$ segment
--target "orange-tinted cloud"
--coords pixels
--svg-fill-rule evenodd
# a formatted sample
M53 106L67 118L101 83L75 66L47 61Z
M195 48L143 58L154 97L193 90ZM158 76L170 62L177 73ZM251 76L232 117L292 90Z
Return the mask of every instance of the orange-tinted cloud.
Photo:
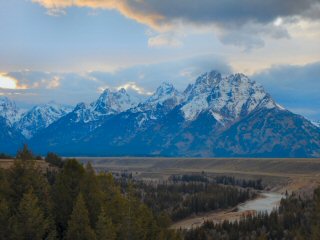
M228 28L243 25L249 22L254 22L264 24L271 23L280 17L293 17L300 16L309 19L315 19L319 20L320 5L319 0L282 0L280 5L278 0L259 1L255 0L233 0L229 1L211 0L203 0L199 1L189 0L32 0L33 2L38 3L50 10L54 11L63 9L74 6L81 7L88 7L98 9L116 10L126 17L134 20L140 23L145 24L157 30L161 30L169 28L176 22L180 21L197 24L216 24Z
M5 89L25 89L28 87L25 85L20 85L18 80L4 73L0 73L0 88Z
M148 6L147 2L143 0L137 0L133 1L125 0L32 0L32 2L39 3L50 11L54 11L53 16L59 10L74 6L81 7L88 7L98 9L116 10L126 17L134 20L142 24L144 24L158 30L164 29L170 26L166 24L159 24L163 19L164 21L164 16L151 10Z
M124 16L137 22L150 27L158 33L176 33L180 25L187 28L184 32L191 32L203 26L208 27L215 33L221 42L228 45L234 45L240 47L245 46L244 50L248 50L259 47L260 48L264 46L264 38L269 37L277 39L282 38L289 38L290 36L286 29L285 22L291 22L295 19L304 19L310 22L320 21L320 4L319 0L281 0L281 5L278 0L259 1L255 0L231 0L227 1L215 0L203 0L199 1L191 0L32 0L48 9L48 14L55 15L64 14L66 8L74 6L77 7L86 7L96 9L116 10ZM179 40L168 35L157 35L149 37L148 46L153 47L167 46L174 47L178 47L182 44Z

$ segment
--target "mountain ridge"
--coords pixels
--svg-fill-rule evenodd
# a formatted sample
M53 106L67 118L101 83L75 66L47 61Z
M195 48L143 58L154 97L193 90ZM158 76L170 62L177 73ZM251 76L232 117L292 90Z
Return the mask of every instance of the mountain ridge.
M101 94L97 100L89 104L80 103L73 109L35 133L33 137L27 141L36 151L43 154L49 151L54 151L62 155L121 156L176 156L205 157L264 156L277 157L277 155L287 157L320 157L320 130L308 120L285 109L275 102L262 86L253 81L243 74L233 74L222 76L218 71L211 71L201 75L181 93L170 83L163 82L152 95L142 101L138 101L127 93L125 89L114 91L107 89Z

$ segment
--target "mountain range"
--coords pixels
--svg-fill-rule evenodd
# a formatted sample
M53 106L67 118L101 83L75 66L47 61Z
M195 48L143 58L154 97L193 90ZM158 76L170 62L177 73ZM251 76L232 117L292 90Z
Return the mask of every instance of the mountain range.
M320 127L301 116L287 110L275 102L270 95L258 84L242 74L233 74L224 76L216 71L210 71L200 76L182 92L178 91L171 83L162 83L151 96L142 99L131 95L124 89L113 91L106 89L97 100L89 104L81 103L73 108L53 103L37 106L26 112L22 113L11 100L5 97L0 97L0 152L14 153L22 143L28 143L34 151L40 154L44 154L49 151L53 151L65 156L160 156L183 157L320 157Z

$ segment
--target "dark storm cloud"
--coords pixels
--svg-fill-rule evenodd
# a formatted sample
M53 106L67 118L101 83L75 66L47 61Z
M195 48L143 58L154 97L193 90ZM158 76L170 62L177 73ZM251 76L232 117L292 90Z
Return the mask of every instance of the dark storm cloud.
M65 8L73 6L110 9L115 9L128 18L134 19L139 22L144 23L153 27L173 22L177 20L182 20L193 23L202 24L208 24L212 23L227 26L235 26L244 24L251 21L261 23L267 23L272 21L278 17L285 17L300 16L312 19L319 19L319 0L227 0L203 0L199 1L191 0L103 0L76 0L72 1L68 0L32 0L50 9Z
M224 25L240 25L252 21L260 23L267 23L272 21L278 17L282 17L301 16L307 18L317 19L320 17L318 9L319 11L319 0L253 0L225 0L221 1L217 0L204 0L200 1L188 0L164 0L160 1L156 0L151 0L147 1L128 1L128 5L135 11L141 11L160 15L166 18L162 21L169 21L177 19L185 20L194 23L218 23Z
M320 0L215 0L203 0L199 1L191 0L99 0L32 0L47 8L49 12L76 6L98 9L116 10L126 17L148 26L160 32L168 31L174 32L180 24L189 24L195 26L208 27L215 31L219 39L224 43L239 46L244 46L247 50L253 48L264 46L264 39L266 35L272 38L290 38L289 34L285 28L272 24L278 18L283 18L287 22L293 21L297 18L301 18L311 20L318 20L320 17ZM240 31L241 31L241 36L234 36Z

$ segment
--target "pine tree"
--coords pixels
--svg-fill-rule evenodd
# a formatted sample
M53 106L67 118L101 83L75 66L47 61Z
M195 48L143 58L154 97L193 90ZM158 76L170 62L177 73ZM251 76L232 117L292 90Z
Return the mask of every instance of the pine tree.
M24 144L23 148L19 150L18 151L16 157L16 159L25 160L23 161L28 160L34 160L35 158L31 150L28 149L28 145L26 144Z
M9 231L8 224L10 216L10 210L6 200L4 199L0 199L0 240L4 240L8 239Z
M80 187L82 183L85 172L83 166L74 159L70 159L65 162L62 171L58 174L57 179L53 187L53 195L55 220L57 224L57 228L59 236L63 236L67 227L73 207L75 201L80 191Z
M80 193L76 201L72 212L71 217L68 223L68 227L66 235L66 239L69 240L92 240L96 239L95 234L90 225L90 223L88 213L82 194Z
M52 217L49 217L48 220L48 230L47 235L45 239L48 240L57 240L58 238L58 234L57 232L55 223Z
M59 167L57 168L62 168L64 163L61 157L60 158L57 154L50 152L49 152L45 158L45 161L54 166Z
M15 160L13 165L8 171L7 178L9 186L10 191L7 195L7 200L11 208L17 208L24 194L29 192L30 189L33 189L33 194L35 194L43 210L48 210L50 202L49 195L49 187L48 183L46 179L43 175L40 168L39 169L33 161L29 161Z
M98 220L99 215L100 213L102 202L102 191L100 190L98 180L95 174L95 172L91 164L89 163L88 163L85 168L86 170L82 185L81 186L81 191L83 194L86 205L88 209L91 226L95 226Z
M96 232L97 240L115 240L116 238L116 233L115 228L110 218L110 217L107 216L104 210L102 210L99 216L98 222L97 223Z
M48 226L47 220L45 219L44 214L42 210L38 205L38 200L36 196L30 191L24 194L19 206L18 210L16 215L12 217L11 222L11 238L17 240L22 240L26 239L27 240L31 239L36 240L41 240L45 236Z

